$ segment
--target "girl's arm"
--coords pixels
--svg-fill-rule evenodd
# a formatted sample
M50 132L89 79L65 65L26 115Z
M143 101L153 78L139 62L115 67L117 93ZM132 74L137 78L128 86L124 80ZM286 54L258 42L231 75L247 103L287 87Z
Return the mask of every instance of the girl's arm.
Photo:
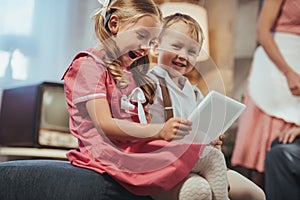
M95 99L91 100L86 103L86 107L89 114L99 132L104 134L110 137L114 137L118 139L161 139L169 141L173 139L179 139L183 137L188 134L191 129L192 122L191 121L178 118L172 118L164 124L147 124L145 125L120 119L112 118L109 105L106 99L102 98L103 99Z
M271 30L278 16L283 0L265 0L258 21L256 37L258 42L262 46L269 57L281 72L285 75L290 89L293 95L300 95L300 77L287 63L280 52L278 47L275 42L273 38Z

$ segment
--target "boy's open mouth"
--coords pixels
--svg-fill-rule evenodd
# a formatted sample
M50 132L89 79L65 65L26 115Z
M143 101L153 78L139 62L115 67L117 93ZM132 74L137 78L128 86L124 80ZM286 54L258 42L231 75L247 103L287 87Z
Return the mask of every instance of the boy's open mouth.
M186 67L186 65L182 63L173 61L172 64L177 66L180 67Z

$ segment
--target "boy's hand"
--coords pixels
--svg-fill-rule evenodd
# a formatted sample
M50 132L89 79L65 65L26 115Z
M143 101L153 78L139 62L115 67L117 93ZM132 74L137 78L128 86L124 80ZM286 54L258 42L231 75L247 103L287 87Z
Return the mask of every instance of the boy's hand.
M221 150L221 147L223 143L223 140L225 136L224 134L221 134L218 139L211 142L211 145L220 150Z
M170 118L164 125L162 129L160 130L159 134L159 138L169 141L170 141L174 139L182 139L184 136L189 134L189 133L192 129L192 123L190 120L178 118Z

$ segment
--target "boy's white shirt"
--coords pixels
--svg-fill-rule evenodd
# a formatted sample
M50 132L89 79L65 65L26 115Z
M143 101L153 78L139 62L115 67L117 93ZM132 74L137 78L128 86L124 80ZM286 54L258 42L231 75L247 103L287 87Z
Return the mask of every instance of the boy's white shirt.
M203 98L202 93L196 85L192 85L188 79L184 76L179 77L183 80L184 85L182 89L177 86L171 78L166 70L158 66L155 66L149 70L148 75L150 77L153 79L157 87L156 92L154 99L154 103L151 105L149 105L149 111L151 115L151 123L165 123L164 109L163 98L159 81L157 76L164 78L167 86L172 103L173 113L173 117L187 118L192 111L196 108ZM194 95L196 91L197 95Z

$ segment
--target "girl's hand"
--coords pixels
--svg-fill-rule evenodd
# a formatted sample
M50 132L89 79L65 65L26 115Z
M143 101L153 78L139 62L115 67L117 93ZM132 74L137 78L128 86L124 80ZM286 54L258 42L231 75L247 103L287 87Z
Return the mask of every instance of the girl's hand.
M300 136L300 127L295 127L297 128L292 128L288 130L281 135L279 137L279 141L283 143L284 144L288 143L292 143L295 139L296 137Z
M189 133L192 129L192 123L190 120L178 118L170 118L164 125L162 129L159 131L158 136L161 139L168 141L170 141L174 139L182 139L184 136L189 134Z
M286 74L286 77L289 88L292 94L296 96L300 96L300 75L293 71L290 71L290 72Z
M224 134L221 134L218 139L211 142L211 145L220 150L221 150L221 147L223 143L223 140L225 136Z

